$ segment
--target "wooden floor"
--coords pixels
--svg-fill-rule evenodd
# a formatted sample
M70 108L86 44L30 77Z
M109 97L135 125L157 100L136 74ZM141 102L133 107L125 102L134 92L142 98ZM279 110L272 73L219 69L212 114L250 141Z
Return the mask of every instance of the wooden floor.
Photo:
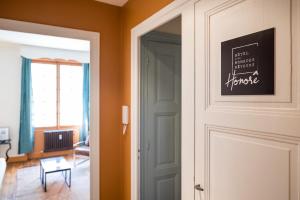
M10 200L13 199L13 195L17 184L17 180L16 176L17 174L17 170L22 168L35 166L39 165L39 160L31 160L31 161L12 163L8 163L6 171L5 176L2 187L1 194L1 200L4 199Z
M32 160L24 162L12 163L8 163L8 165L6 171L4 180L2 185L2 189L0 192L0 199L3 200L16 200L21 199L38 200L36 197L31 197L27 195L25 199L25 197L17 197L15 196L16 192L16 188L18 183L17 174L18 170L30 167L39 166L40 164L39 159L34 159L36 160ZM59 199L75 199L89 199L89 194L85 194L87 193L86 189L83 189L86 191L79 192L81 191L76 191L76 195L77 194L80 194L85 196L79 197L75 195L71 195L69 194L67 197L63 198L59 197ZM56 199L50 189L48 189L48 190L45 194L41 189L37 192L43 193L43 198L41 199ZM72 156L66 156L65 158L69 161L71 162L72 160ZM74 181L73 168L72 171L72 185L76 179ZM77 190L81 188L82 187L76 187L76 190ZM31 191L33 192L31 193L36 193L37 191ZM84 185L86 183L80 183ZM61 190L59 190L63 192L65 191ZM70 193L71 192L69 190L68 193Z

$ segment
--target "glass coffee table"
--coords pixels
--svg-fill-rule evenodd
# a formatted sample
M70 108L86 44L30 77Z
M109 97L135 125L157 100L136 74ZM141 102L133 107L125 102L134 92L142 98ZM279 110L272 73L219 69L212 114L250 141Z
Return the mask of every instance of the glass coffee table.
M71 165L66 161L64 157L52 157L54 158L49 158L41 159L40 162L40 176L41 182L44 187L44 191L47 192L47 174L51 173L60 172L62 173L64 180L68 187L71 187Z

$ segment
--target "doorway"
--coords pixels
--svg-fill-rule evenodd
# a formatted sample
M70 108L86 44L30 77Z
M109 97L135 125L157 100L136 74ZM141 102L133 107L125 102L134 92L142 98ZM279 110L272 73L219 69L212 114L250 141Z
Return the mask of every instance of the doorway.
M195 137L195 97L194 99L195 83L194 42L194 0L190 1L183 0L187 2L185 3L182 1L175 1L155 14L145 21L133 28L131 32L131 51L132 55L131 60L131 133L131 200L137 200L141 199L141 183L140 156L140 139L142 123L141 118L140 120L142 110L141 105L141 68L142 70L141 55L142 37L154 30L156 31L160 28L164 29L164 26L175 19L180 16L181 32L181 104L181 110L180 127L181 131L180 154L181 154L180 159L181 179L180 181L181 199L195 199L195 191L194 187L195 169L195 151L194 147ZM169 27L167 30L171 30Z
M100 92L99 87L100 77L99 68L100 37L99 33L79 30L67 28L45 25L38 24L4 19L0 19L0 29L11 31L15 31L20 32L37 34L57 37L70 38L82 40L86 40L90 42L90 84L90 112L90 147L91 151L90 158L90 170L91 174L90 181L90 199L99 199L100 197L99 191L100 179L100 159L99 155L100 149L100 141L99 112L100 108L99 101Z
M181 200L181 17L177 17L154 30L144 35L141 39L141 87L140 91L141 97L141 111L140 115L141 119L140 142L140 200Z

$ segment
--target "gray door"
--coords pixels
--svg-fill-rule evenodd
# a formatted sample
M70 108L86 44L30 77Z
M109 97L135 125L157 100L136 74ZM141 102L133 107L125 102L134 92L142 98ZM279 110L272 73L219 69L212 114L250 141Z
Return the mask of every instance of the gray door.
M141 84L141 103L141 136L140 140L141 160L141 200L181 200L181 50L180 37L178 36L154 33L146 36L142 40L142 61Z

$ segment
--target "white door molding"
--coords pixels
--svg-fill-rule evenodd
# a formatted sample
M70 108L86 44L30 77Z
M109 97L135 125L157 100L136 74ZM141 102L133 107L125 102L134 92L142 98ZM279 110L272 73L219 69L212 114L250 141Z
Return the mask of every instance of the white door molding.
M0 29L14 31L30 33L47 35L70 38L86 40L90 41L90 55L91 77L91 82L90 86L91 94L91 111L90 115L91 119L90 125L91 149L91 164L90 171L91 169L90 183L91 187L90 188L91 199L94 200L100 199L100 194L99 192L100 184L100 127L99 123L100 99L100 58L99 59L100 51L100 34L96 32L93 32L61 27L45 25L34 23L25 22L5 19L0 18Z
M182 175L181 180L182 200L189 200L194 199L195 195L194 188L194 143L195 131L194 127L195 123L195 117L194 88L195 84L194 75L194 7L196 0L176 0L131 30L131 36L131 200L139 200L139 163L138 156L140 127L140 47L140 38L145 34L180 15L182 16L182 113L182 117L181 122L182 126L181 163L182 168L181 171Z

